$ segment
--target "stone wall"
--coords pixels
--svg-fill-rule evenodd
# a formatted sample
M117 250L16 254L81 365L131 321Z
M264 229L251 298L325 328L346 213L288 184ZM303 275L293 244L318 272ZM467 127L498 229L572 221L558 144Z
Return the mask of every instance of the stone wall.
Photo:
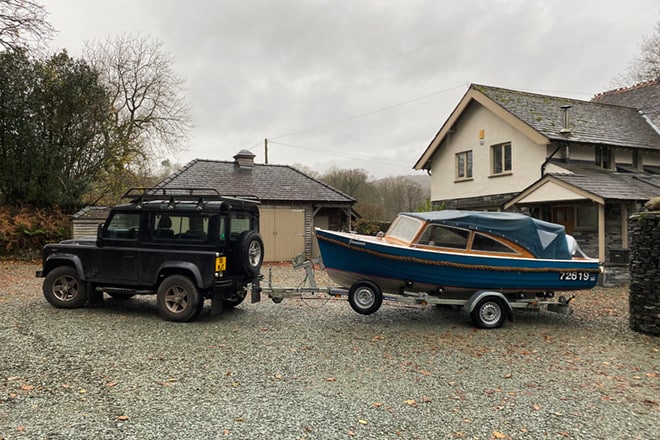
M660 211L639 213L630 217L629 228L631 232L630 281L630 293L629 297L630 311L630 327L634 330L655 335L660 335Z

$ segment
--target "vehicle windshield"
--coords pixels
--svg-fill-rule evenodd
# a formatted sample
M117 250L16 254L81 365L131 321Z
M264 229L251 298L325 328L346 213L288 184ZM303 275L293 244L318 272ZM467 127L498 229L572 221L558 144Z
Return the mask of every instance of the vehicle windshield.
M388 230L386 235L389 237L408 242L412 241L418 232L423 222L420 220L405 216L398 216Z

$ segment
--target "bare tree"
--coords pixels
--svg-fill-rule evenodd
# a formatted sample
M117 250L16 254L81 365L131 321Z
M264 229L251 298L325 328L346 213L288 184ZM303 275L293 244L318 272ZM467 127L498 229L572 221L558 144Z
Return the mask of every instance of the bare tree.
M50 40L55 30L46 19L48 14L42 5L35 1L27 0L0 0L0 46L6 50L15 50L22 47L37 46L43 45L45 41Z
M397 214L404 211L411 212L417 211L424 206L426 200L430 195L428 190L425 191L418 183L412 181L405 176L397 176L395 177L390 177L379 180L376 184L377 191L380 195L385 216L385 218L392 218Z
M164 157L168 153L182 150L184 141L191 126L189 109L186 103L182 80L173 69L174 59L164 52L162 43L147 36L133 35L125 35L94 44L88 43L85 48L85 58L99 72L101 81L108 89L112 97L114 121L113 129L107 134L111 143L117 150L120 161L116 166L127 168L138 166L142 167Z
M655 30L654 34L644 37L640 46L641 53L635 57L626 71L613 81L616 86L626 86L660 78L660 22L655 23Z

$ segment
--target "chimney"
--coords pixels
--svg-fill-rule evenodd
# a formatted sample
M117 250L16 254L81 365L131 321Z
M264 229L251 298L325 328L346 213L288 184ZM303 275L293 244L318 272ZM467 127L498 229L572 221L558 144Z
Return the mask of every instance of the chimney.
M239 168L244 169L252 169L254 166L254 162L255 154L245 149L240 151L234 156L233 155L235 165Z
M563 126L560 131L561 134L568 135L571 133L571 130L569 122L569 109L573 106L569 105L562 105L561 108L563 112Z

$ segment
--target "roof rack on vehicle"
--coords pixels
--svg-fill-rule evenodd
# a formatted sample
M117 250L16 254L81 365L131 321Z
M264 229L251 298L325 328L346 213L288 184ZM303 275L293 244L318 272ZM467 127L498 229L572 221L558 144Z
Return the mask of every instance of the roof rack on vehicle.
M259 203L259 197L252 195L221 195L215 188L193 188L171 187L150 188L142 187L135 187L129 189L122 197L122 199L130 199L130 203L141 204L146 201L167 200L171 203L186 201L195 201L199 203L204 203L208 201L230 201L232 200L253 203Z

